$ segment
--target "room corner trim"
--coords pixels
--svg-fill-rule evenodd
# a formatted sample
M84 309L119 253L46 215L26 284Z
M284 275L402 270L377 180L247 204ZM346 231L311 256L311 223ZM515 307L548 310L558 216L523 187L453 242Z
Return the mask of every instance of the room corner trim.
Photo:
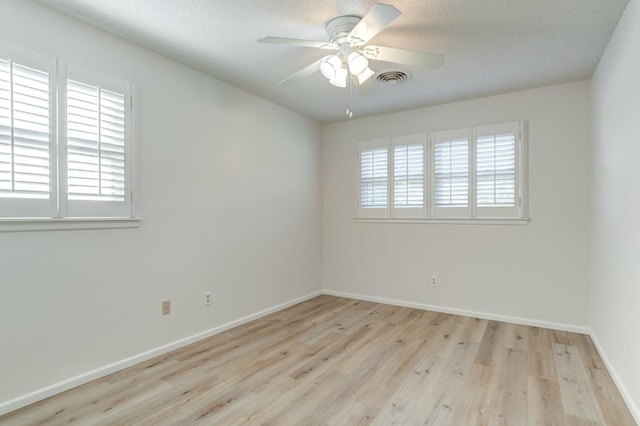
M524 318L466 310L399 300L380 297L375 297L324 289L323 294L360 300L418 309L463 316L497 321L551 329L572 332L589 335L591 331L588 327Z

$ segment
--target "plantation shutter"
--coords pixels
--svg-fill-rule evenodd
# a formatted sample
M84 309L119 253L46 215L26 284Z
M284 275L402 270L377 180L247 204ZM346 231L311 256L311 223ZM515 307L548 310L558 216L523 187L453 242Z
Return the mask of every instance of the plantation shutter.
M50 217L53 213L54 202L52 194L52 163L51 142L53 115L49 59L43 56L24 52L16 53L8 46L0 45L0 217Z
M469 217L469 169L470 164L469 157L469 133L467 129L450 131L436 132L432 134L433 159L432 196L432 214L436 217Z
M65 135L66 147L64 154L66 160L64 194L64 198L67 216L78 217L131 217L130 188L130 135L131 111L129 100L131 95L129 85L125 83L74 68L69 68L64 82L66 95Z
M67 192L70 200L94 200L104 199L116 201L125 201L125 144L124 111L124 95L108 91L96 86L89 85L71 80L67 80L67 175L68 181Z
M376 215L376 212L381 215L385 215L388 210L389 176L388 178L388 141L385 139L363 142L360 143L360 201L359 206L361 211L366 208L368 215Z
M492 217L519 216L520 199L518 175L519 171L518 163L520 139L521 132L519 123L508 123L499 125L487 126L481 126L477 128L476 150L476 201L478 216L483 217Z
M425 199L424 195L425 187L425 135L411 135L392 138L391 142L393 155L393 204L392 217L423 217L425 213Z
M411 145L396 145L394 148L394 208L400 208L423 207L424 203L423 197L424 187L424 145L420 144L413 144Z

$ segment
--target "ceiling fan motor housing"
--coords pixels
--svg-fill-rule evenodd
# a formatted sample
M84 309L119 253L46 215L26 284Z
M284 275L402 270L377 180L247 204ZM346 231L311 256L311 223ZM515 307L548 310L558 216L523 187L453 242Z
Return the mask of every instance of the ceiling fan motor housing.
M326 30L331 43L341 45L348 42L346 38L356 25L360 22L361 18L357 16L348 15L335 18L328 22L326 26Z

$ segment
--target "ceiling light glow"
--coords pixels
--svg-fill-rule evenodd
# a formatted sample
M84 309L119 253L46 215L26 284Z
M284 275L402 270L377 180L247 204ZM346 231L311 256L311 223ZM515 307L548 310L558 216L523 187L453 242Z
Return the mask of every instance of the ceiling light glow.
M349 70L351 73L357 76L364 72L364 71L368 69L368 60L362 55L356 52L351 52L348 56L347 63L348 61Z
M343 69L342 59L336 55L331 55L322 60L320 64L320 70L323 75L330 81L336 79L338 76L339 70Z

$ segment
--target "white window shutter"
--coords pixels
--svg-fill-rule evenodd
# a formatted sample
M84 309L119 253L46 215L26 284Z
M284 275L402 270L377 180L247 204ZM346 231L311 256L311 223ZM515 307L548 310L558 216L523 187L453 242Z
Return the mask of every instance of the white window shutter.
M52 80L50 60L44 56L22 51L18 52L6 45L0 45L0 217L51 217L54 213L55 202L52 192L53 163L55 158L51 150L51 143L54 127L55 112L53 106L55 101L51 90Z
M360 142L359 147L359 170L360 174L359 185L359 215L364 217L368 216L373 217L382 217L388 215L389 207L389 145L387 139L379 139L377 140Z
M65 119L64 139L67 144L63 154L66 164L61 186L62 190L61 199L67 217L128 217L132 215L131 209L130 188L131 173L130 168L132 147L131 132L131 89L130 84L73 67L67 67L66 77L62 83L65 89Z
M521 142L521 126L519 122L476 127L476 209L478 217L521 217L521 208L520 174L519 161Z
M431 140L433 156L432 164L432 216L437 217L469 217L470 211L469 195L470 179L469 143L470 139L468 129L436 132L431 134Z
M425 193L425 144L425 134L419 134L392 138L391 143L393 156L392 167L393 184L392 188L393 198L392 217L424 217L426 212Z
M67 80L67 177L68 181L67 192L70 200L96 200L125 201L125 121L124 94L111 92L96 86L89 85L72 80Z

